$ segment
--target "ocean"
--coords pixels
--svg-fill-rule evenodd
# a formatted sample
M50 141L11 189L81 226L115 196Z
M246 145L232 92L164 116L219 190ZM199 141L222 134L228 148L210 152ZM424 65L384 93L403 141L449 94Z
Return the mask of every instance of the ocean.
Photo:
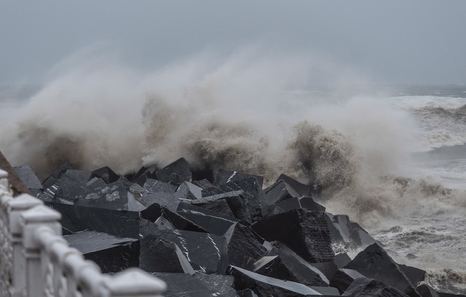
M425 269L428 273L427 283L436 288L455 293L466 293L466 97L466 86L450 85L374 85L355 88L323 86L311 87L276 85L280 76L255 79L245 75L226 76L221 72L197 79L171 68L167 73L157 74L141 82L136 76L119 75L104 73L78 78L72 74L41 86L25 85L0 85L0 123L2 130L0 149L13 165L31 165L42 179L65 160L79 168L92 169L107 165L120 173L132 171L145 164L157 163L164 166L178 157L185 157L192 165L214 169L223 168L263 175L267 183L273 182L281 172L322 189L317 198L331 212L348 214L352 220L361 223L386 249L394 259L400 263ZM358 251L346 251L353 255Z

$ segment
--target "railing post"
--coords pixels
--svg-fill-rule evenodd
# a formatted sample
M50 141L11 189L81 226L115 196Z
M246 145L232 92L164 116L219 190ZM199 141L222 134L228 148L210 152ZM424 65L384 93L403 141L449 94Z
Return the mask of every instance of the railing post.
M166 284L161 280L148 273L136 268L131 268L118 273L113 276L106 279L104 285L109 292L109 297L161 297L161 295L166 289Z
M9 209L9 227L11 235L12 247L13 277L13 282L12 284L15 291L13 295L16 296L25 296L26 282L26 261L23 252L23 228L21 227L20 218L21 213L30 209L33 207L44 204L41 200L35 198L27 194L22 194L7 202Z
M49 228L56 234L61 234L61 226L59 222L61 218L61 214L58 212L43 205L38 205L20 214L20 222L23 229L23 235L24 255L26 259L26 286L27 290L26 295L28 297L35 297L44 296L45 283L46 279L44 273L41 261L41 248L40 243L35 236L39 229L44 228Z
M0 169L0 185L2 185L7 189L9 188L8 177L8 173L5 171Z
M12 247L9 220L9 211L8 202L13 199L8 190L8 174L5 170L0 170L0 297L10 297L12 292L12 272L13 268L12 259Z

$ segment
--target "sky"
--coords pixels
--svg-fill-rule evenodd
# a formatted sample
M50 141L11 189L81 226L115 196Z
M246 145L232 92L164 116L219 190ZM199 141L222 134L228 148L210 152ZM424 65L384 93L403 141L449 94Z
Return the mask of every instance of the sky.
M221 52L231 52L247 44L261 44L268 48L295 51L307 51L324 55L335 63L353 68L378 82L416 84L466 84L466 0L435 1L425 0L402 1L356 0L352 1L304 0L287 1L267 0L246 1L192 0L155 1L151 0L122 1L116 0L50 1L14 1L0 0L0 83L31 82L40 82L57 63L75 52L94 44L104 44L109 53L117 52L124 63L136 68L155 68L211 48Z

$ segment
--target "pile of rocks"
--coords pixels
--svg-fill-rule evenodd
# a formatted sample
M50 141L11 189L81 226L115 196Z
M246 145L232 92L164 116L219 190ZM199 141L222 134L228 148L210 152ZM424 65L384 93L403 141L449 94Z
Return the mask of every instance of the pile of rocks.
M325 207L313 201L312 188L282 174L274 184L264 189L262 177L234 171L220 170L214 174L192 170L188 162L182 158L163 168L155 166L143 167L137 173L121 176L106 167L93 171L77 170L67 163L57 169L41 184L29 166L15 167L16 172L34 195L62 214L63 234L70 244L99 265L103 272L113 273L131 267L139 267L166 281L168 289L164 296L405 296L417 297L450 296L436 291L422 283L426 272L419 269L397 264L369 234L345 215L333 215L325 211ZM335 246L363 249L353 260L346 253L334 254Z

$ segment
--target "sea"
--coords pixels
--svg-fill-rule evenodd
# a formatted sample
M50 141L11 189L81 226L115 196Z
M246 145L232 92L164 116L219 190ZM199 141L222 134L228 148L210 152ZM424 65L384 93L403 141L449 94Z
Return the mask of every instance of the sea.
M133 77L112 76L111 81L97 76L77 78L73 76L42 85L0 84L0 122L2 133L0 148L13 165L31 165L41 179L66 160L79 168L92 169L107 165L122 174L150 163L166 164L179 157L186 157L194 166L239 170L264 176L269 184L282 172L323 189L317 198L330 212L346 214L366 228L373 237L380 242L397 262L427 270L426 283L438 289L453 293L466 293L466 85L373 85L361 88L321 86L294 88L275 87L273 80L253 81L261 87L256 89L246 76L224 82L222 75L214 75L195 81L180 74L185 79L181 82L159 75L140 83ZM353 256L358 250L344 250Z

